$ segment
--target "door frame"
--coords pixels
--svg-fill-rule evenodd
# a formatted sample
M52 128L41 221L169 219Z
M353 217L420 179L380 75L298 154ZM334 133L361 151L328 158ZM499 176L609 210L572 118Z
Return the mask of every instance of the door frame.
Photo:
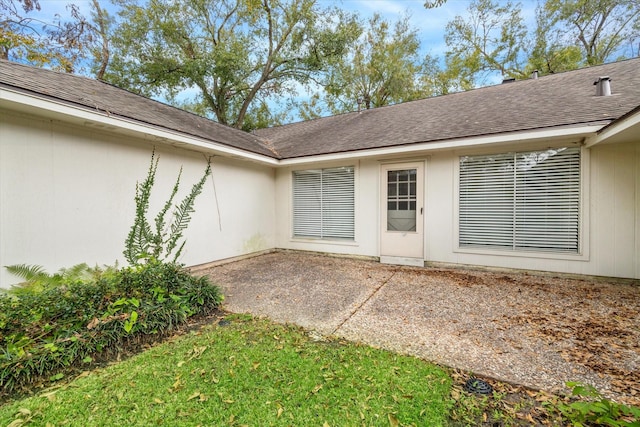
M398 160L381 163L379 170L379 206L380 212L379 219L379 255L381 263L417 266L424 267L425 245L425 211L424 207L425 193L425 173L426 163L423 159L419 160ZM387 181L388 171L407 169L416 169L416 232L388 232L387 227ZM403 247L402 244L408 244L409 251L403 252L391 247L396 246Z

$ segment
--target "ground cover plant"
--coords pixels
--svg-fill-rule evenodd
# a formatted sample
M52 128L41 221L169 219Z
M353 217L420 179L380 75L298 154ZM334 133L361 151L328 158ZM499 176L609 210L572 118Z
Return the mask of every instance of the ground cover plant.
M640 408L626 405L614 402L602 396L600 392L592 386L575 382L570 382L566 385L572 388L572 396L575 399L567 399L561 402L555 402L551 409L560 413L564 419L569 421L575 426L600 426L623 427L640 427Z
M463 386L474 374L452 369L451 409L449 415L450 426L490 426L495 427L512 426L517 427L534 426L613 427L640 427L640 408L617 403L605 398L594 387L574 382L568 382L566 395L556 395L543 391L489 379L485 379L494 389L490 394L468 393Z
M219 325L212 325L171 340L115 365L85 373L73 382L0 407L0 425L46 425L93 426L120 425L137 426L160 425L182 426L209 425L382 425L386 426L413 425L441 426L447 424L451 380L446 370L418 359L337 339L311 337L302 329L243 316L229 316Z
M37 271L38 281L17 288L12 292L0 294L0 398L22 390L26 391L40 383L63 378L68 369L91 364L95 358L107 358L132 342L157 339L172 332L192 316L211 312L219 306L222 296L219 289L206 278L190 276L180 265L150 260L144 264L113 270L88 280L80 280L76 274L65 280L58 275L46 275L37 269L24 267L24 271ZM53 278L51 282L45 281L46 276Z

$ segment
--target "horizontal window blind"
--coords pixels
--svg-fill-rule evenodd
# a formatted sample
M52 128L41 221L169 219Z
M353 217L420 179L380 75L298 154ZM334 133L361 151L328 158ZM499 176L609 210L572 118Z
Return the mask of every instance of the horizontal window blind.
M293 172L293 234L297 237L308 237L324 239L354 239L354 167L349 167L298 171Z
M315 237L322 238L322 199L321 190L322 170L308 170L306 171L297 171L293 173L293 210L294 222L293 227L295 236Z
M459 203L459 243L461 247L468 246L493 247L502 249L564 252L578 253L579 249L580 193L580 148L562 148L542 151L481 156L465 156L460 158Z

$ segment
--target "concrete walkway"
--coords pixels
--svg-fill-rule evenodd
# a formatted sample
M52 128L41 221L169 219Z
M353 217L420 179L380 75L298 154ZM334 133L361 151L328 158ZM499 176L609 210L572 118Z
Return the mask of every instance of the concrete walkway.
M264 316L279 322L296 324L324 335L333 335L417 356L433 362L501 380L547 391L566 391L565 381L581 381L592 384L611 397L634 403L633 392L640 396L640 385L627 377L640 378L640 287L633 283L589 282L515 273L509 274L472 271L387 266L374 262L292 252L277 252L214 267L198 273L207 275L222 287L225 295L224 308L229 311ZM574 328L580 325L591 325L597 332L607 326L613 311L627 323L615 323L624 334L613 335L605 333L583 339L605 347L616 346L616 356L601 355L605 362L591 363L589 348L581 345L579 333Z

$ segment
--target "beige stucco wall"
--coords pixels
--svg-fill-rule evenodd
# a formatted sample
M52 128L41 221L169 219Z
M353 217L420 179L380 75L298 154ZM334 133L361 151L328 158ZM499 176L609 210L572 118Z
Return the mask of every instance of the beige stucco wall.
M504 145L498 148L468 149L461 151L442 151L417 154L404 160L425 159L425 260L438 263L473 265L631 278L640 278L640 141L635 143L599 145L583 151L583 226L581 231L582 245L580 254L572 255L476 250L460 250L457 245L456 226L456 212L457 162L461 155L525 150L521 145ZM379 256L379 170L384 158L337 163L303 165L278 169L276 176L276 246L282 248L373 256ZM291 170L338 166L347 164L356 166L356 240L351 243L295 239L291 237ZM544 142L533 146L527 146L526 150L544 149L550 144Z
M153 145L142 140L60 123L55 121L0 110L0 266L24 263L42 265L50 272L82 262L90 264L112 264L117 260L123 265L124 241L133 221L135 184L146 177ZM195 205L196 211L186 232L187 242L181 262L189 266L275 247L274 173L272 168L242 161L215 157L213 161L213 180L209 179ZM169 195L181 166L183 166L182 184L176 202L181 201L204 171L207 162L201 153L157 145L156 152L160 160L151 202L150 217L151 221ZM0 273L0 287L7 287L18 280L1 268Z
M424 246L425 260L433 262L540 270L582 274L640 278L640 141L621 144L602 144L585 150L584 163L582 252L578 255L564 255L458 250L456 235L456 183L458 156L523 149L519 144L476 150L423 152L396 158L392 156L305 164L275 168L223 157L213 158L213 180L209 180L196 204L196 213L186 233L188 241L181 263L194 265L273 248L284 248L375 257L379 255L380 203L379 165L384 161L421 160L425 165L425 227ZM23 263L43 265L50 272L82 262L102 264L123 263L123 244L133 220L135 183L145 178L153 144L140 139L0 110L0 266ZM292 238L292 207L291 174L293 170L344 166L355 166L355 242L324 241ZM158 144L160 164L150 212L155 213L167 198L180 167L184 167L180 200L200 177L206 164L203 154ZM0 287L6 287L18 280L0 268ZM543 143L525 149L540 149L549 145Z

